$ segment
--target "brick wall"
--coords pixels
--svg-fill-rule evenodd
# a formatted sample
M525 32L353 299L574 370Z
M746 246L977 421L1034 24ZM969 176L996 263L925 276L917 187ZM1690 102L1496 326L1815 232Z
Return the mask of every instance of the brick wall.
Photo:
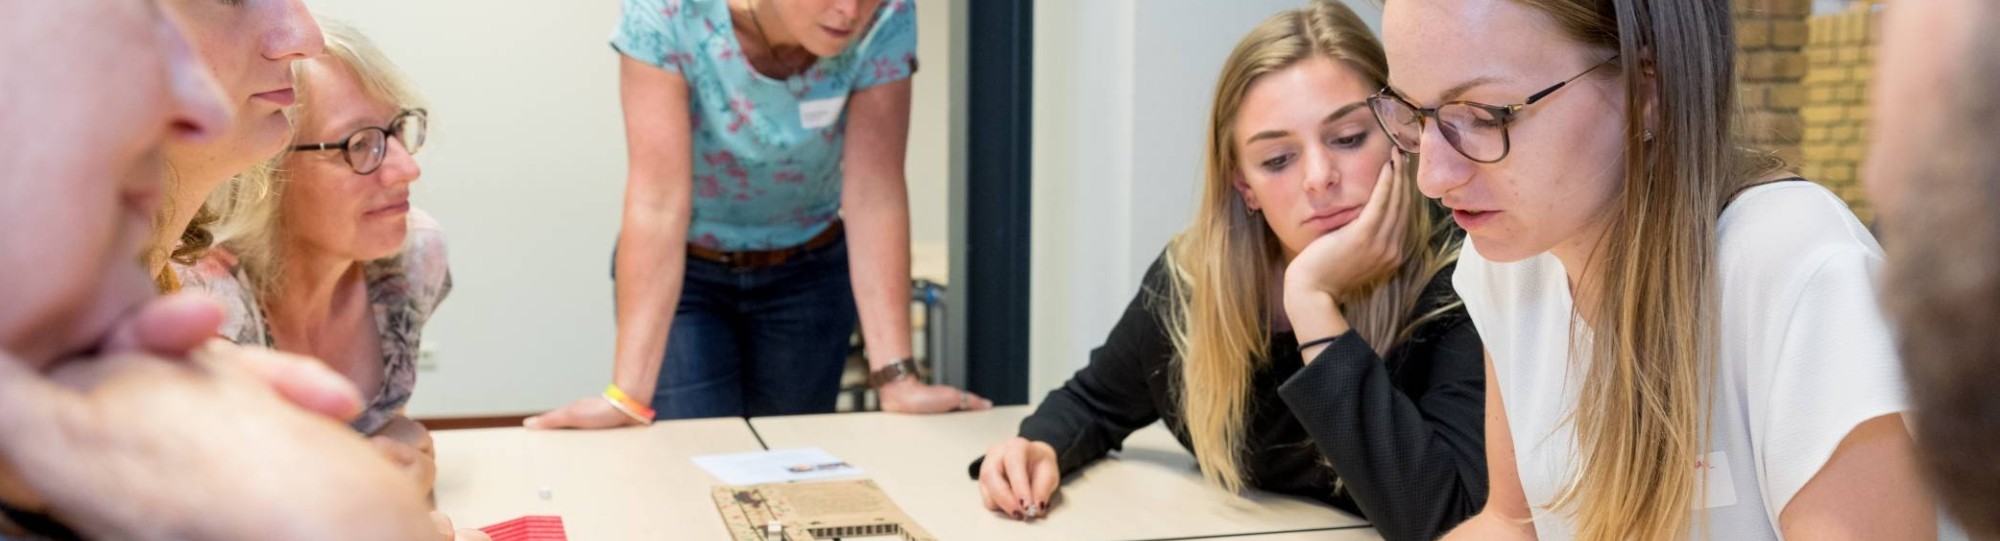
M1737 0L1735 8L1739 53L1738 62L1739 98L1744 114L1740 127L1747 143L1754 147L1772 151L1791 164L1800 164L1804 156L1800 143L1805 135L1800 111L1807 105L1807 91L1802 83L1809 70L1805 50L1810 36L1808 22L1812 9L1812 0Z
M1831 188L1851 205L1865 223L1873 219L1860 183L1863 160L1866 154L1869 122L1868 89L1873 71L1874 47L1880 15L1872 9L1874 2L1857 2L1846 11L1813 17L1810 23L1810 42L1805 50L1810 66L1805 80L1806 102L1802 115L1805 122L1802 174Z

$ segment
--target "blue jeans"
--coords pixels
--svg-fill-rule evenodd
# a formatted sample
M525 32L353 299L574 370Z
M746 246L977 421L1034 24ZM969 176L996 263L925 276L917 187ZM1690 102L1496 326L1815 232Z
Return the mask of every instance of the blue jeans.
M775 267L748 269L689 257L682 289L652 404L660 419L789 415L833 412L858 316L852 293L845 239L798 255Z

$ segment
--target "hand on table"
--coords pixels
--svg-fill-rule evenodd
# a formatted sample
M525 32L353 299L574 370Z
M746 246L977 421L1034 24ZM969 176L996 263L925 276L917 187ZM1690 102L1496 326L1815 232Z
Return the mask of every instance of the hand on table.
M913 378L906 378L881 386L877 391L883 411L901 413L942 413L956 411L973 411L991 409L992 402L977 395L951 386L925 384Z
M989 448L981 465L979 483L982 499L986 509L1020 520L1030 520L1047 516L1051 499L1059 486L1061 474L1055 450L1048 443L1013 437Z
M604 397L588 397L576 401L555 410L525 419L523 423L527 429L599 429L644 426L645 424L613 407Z

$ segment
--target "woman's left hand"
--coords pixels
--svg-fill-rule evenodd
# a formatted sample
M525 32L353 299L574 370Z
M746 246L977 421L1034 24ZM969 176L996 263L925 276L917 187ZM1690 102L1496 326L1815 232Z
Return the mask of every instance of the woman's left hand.
M1395 165L1397 157L1384 166L1375 189L1359 217L1345 227L1328 233L1315 240L1297 254L1285 270L1284 291L1288 310L1303 296L1321 295L1337 302L1342 295L1365 286L1398 269L1403 261L1403 248L1408 233L1409 193L1399 185Z
M992 402L977 395L951 386L925 384L913 378L906 378L885 385L877 389L883 411L902 413L942 413L956 411L986 410L992 408Z

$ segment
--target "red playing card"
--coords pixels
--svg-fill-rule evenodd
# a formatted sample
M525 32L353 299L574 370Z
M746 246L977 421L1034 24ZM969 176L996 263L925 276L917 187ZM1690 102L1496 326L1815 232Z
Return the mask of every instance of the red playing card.
M527 516L481 528L494 541L568 541L560 516Z

